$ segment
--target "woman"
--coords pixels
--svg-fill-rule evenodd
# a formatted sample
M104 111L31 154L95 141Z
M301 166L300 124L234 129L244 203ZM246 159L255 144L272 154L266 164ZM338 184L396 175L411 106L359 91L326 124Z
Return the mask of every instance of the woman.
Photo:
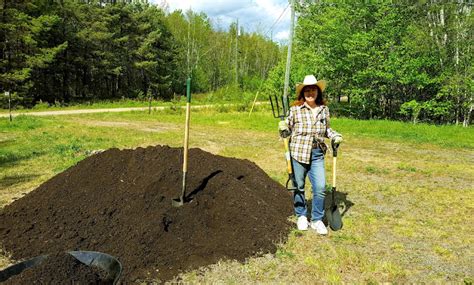
M325 175L324 156L328 147L324 142L324 137L332 139L336 145L342 142L342 136L330 128L329 119L329 110L323 97L323 92L326 86L326 81L317 81L314 75L306 75L302 84L297 84L296 90L297 100L291 108L288 116L286 120L280 122L279 129L281 136L290 134L290 150L292 158L292 164L297 190L294 191L294 205L295 213L297 217L297 226L299 230L308 230L308 225L306 201L304 193L306 175L309 175L313 193L311 219L310 227L318 233L325 236L328 232L322 220L324 215Z

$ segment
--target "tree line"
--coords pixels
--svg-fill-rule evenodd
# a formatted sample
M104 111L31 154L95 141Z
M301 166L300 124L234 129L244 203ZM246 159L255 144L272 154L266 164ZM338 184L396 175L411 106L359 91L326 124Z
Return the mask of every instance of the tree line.
M165 5L153 5L144 0L3 0L0 31L1 47L1 91L8 90L14 93L18 101L25 106L31 106L39 101L64 104L71 102L124 98L157 98L166 100L184 92L184 80L191 75L193 92L208 92L229 86L239 87L233 90L261 92L261 94L281 94L283 90L286 55L286 48L257 33L248 33L235 22L228 27L216 27L206 14L189 11L168 11ZM470 125L474 102L474 72L473 47L474 19L472 12L473 0L429 0L413 2L397 0L388 1L298 0L295 4L297 15L290 80L292 89L308 73L329 81L327 93L333 113L363 119L379 118Z
M303 78L305 74L313 73L319 78L323 78L329 81L327 94L331 99L334 111L345 115L363 119L378 118L398 119L439 123L461 123L466 126L472 121L474 87L473 78L474 73L473 46L474 18L472 14L473 1L428 0L415 2L397 1L299 1L296 8L299 16L295 34L294 58L292 66L292 85ZM285 64L281 62L271 73L266 85L268 92L277 92L283 88L281 80Z
M194 92L206 92L235 84L244 90L260 84L279 59L280 50L277 44L256 33L247 33L235 24L226 29L213 27L209 18L203 13L177 11L170 13L158 5L150 4L144 0L4 0L2 5L0 33L1 43L1 91L12 91L23 106L31 106L40 101L51 103L67 104L71 102L125 98L151 98L170 99L176 93L183 94L185 78L192 75Z

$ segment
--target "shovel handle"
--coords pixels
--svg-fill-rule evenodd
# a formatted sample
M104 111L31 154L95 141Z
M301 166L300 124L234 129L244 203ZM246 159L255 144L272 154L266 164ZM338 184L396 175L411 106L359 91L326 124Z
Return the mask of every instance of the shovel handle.
M335 189L336 185L336 175L337 157L339 144L337 144L333 141L335 140L331 140L331 144L333 152L333 186Z
M182 192L180 198L181 202L183 202L186 186L186 177L187 171L188 157L189 135L190 114L191 92L190 93L191 80L189 77L186 81L186 90L187 96L186 111L185 132L184 142L183 163L183 173L182 188Z
M186 110L185 133L184 142L184 150L183 169L183 173L187 172L187 163L188 153L189 137L189 133L190 113L191 93L191 78L187 78L186 83L186 93L187 97Z
M189 132L190 112L190 103L187 103L186 110L186 117L185 128L184 147L184 151L183 168L183 172L187 172L188 153L189 137Z
M297 188L295 179L293 171L293 168L291 160L291 153L289 147L289 141L288 137L283 139L284 143L285 153L285 158L287 166L288 180L286 186L287 190L290 191L295 191Z

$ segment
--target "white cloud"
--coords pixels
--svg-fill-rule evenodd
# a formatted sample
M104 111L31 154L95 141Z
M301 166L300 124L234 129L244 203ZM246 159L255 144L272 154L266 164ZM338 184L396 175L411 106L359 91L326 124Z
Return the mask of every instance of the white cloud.
M169 6L170 11L180 9L184 11L191 8L194 11L206 13L215 25L224 29L237 19L239 20L239 25L244 27L244 30L248 32L256 32L265 33L268 37L272 36L276 41L284 41L288 39L290 20L290 11L289 7L276 24L274 24L288 5L287 0L194 0L152 0L152 2L159 4L165 1ZM273 26L272 31L269 30Z
M289 30L285 30L283 31L279 31L274 37L275 40L280 41L287 41L289 38Z
M241 7L248 3L244 3L250 1L241 1L233 0L235 1L209 0L188 0L184 1L180 0L167 0L166 2L168 3L171 10L175 10L179 9L183 10L187 10L190 8L195 11L202 11L209 15L216 15L225 14L230 12Z

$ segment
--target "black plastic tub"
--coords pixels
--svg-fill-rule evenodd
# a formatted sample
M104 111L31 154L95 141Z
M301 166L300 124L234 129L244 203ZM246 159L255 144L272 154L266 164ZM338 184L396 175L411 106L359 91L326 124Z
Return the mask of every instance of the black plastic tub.
M88 266L94 266L99 268L105 271L108 275L111 280L113 280L113 284L117 284L122 272L122 266L120 262L114 257L105 253L98 252L92 251L69 251L67 253L74 257L80 262ZM41 255L19 263L13 265L8 267L0 272L0 282L6 281L13 276L20 274L23 271L28 268L34 267L48 261L49 255Z

